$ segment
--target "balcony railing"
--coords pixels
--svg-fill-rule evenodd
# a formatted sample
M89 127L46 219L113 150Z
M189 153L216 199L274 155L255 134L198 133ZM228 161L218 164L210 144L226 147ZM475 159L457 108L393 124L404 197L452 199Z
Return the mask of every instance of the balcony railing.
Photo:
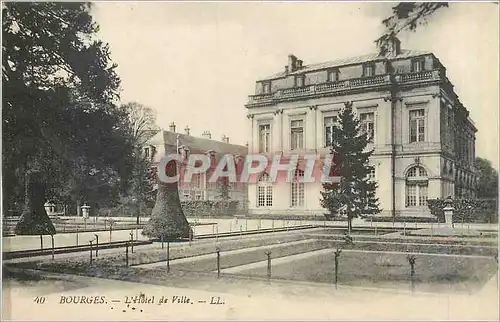
M433 70L429 71L424 71L412 73L395 75L395 79L397 83L403 83L425 81L439 80L441 75L441 71L439 70Z
M315 84L299 87L281 89L273 93L252 95L249 96L249 104L271 104L275 101L279 101L284 99L305 96L357 89L367 87L387 85L391 85L390 74L380 75L371 77L357 78L319 84ZM441 70L432 70L430 71L424 71L416 73L404 74L395 75L395 81L402 84L423 81L431 81L441 79Z

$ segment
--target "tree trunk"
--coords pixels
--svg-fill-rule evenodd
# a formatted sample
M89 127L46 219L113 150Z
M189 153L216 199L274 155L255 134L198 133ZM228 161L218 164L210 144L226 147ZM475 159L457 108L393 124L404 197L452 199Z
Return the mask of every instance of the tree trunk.
M80 217L81 216L81 212L80 199L81 198L77 197L76 204L77 211L76 212L77 217Z
M25 197L26 197L24 209L20 219L16 226L15 231L16 235L40 235L55 234L56 232L53 224L46 212L44 207L45 199L45 186L43 176L37 172L33 172L30 174L26 173L26 188Z
M155 205L150 219L143 229L143 235L157 239L169 240L181 238L189 238L191 229L182 209L178 191L178 183L165 183L158 180L158 188ZM166 169L168 177L174 177L177 173L177 166L176 161L171 160L167 165Z
M351 215L348 215L348 233L350 236L352 229L352 221L353 219Z

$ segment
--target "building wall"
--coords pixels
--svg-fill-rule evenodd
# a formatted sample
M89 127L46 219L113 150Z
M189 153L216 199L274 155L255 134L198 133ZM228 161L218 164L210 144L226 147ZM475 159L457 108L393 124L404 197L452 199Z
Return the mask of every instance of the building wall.
M375 179L378 183L377 194L383 215L393 215L393 193L395 215L428 216L429 212L427 205L407 206L407 188L409 169L413 167L422 167L427 174L427 198L431 199L457 195L457 185L460 185L460 192L473 193L475 174L474 170L475 128L466 111L450 87L446 83L428 82L424 85L419 84L421 77L428 77L430 72L438 71L443 78L444 68L432 55L418 57L427 71L412 74L408 86L402 86L397 93L378 88L371 90L346 92L329 96L312 98L301 94L297 88L297 99L280 100L270 105L248 109L248 126L250 131L249 153L259 153L259 125L269 124L271 128L271 148L267 154L270 158L273 154L314 153L324 156L330 151L325 145L324 118L339 113L347 101L352 102L355 113L374 113L374 142L366 148L375 150L369 162L375 166ZM255 214L270 213L325 214L320 202L322 187L320 183L305 184L304 207L291 209L291 183L278 182L273 185L273 207L257 207L257 184L248 184L249 211ZM423 109L425 129L423 142L410 142L410 112ZM304 149L291 150L291 120L304 120ZM363 64L339 67L339 81L363 76ZM401 73L412 73L412 58L393 61L390 68L398 73L395 77L401 79ZM294 75L265 82L271 82L271 93L294 87ZM327 82L327 74L325 70L306 73L304 86ZM387 74L386 62L377 60L374 64L376 76ZM263 94L261 83L257 81L256 94ZM394 146L394 179L393 173L392 150ZM464 145L468 152L464 158Z

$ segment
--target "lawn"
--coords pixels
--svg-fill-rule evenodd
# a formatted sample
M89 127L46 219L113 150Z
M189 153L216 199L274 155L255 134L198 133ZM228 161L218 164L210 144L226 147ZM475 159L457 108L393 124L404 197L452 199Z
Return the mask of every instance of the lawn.
M425 292L438 292L442 291L471 292L477 291L498 269L498 265L493 258L481 257L470 257L430 255L417 254L415 268L416 274L414 278L415 284L415 290ZM405 253L392 253L357 251L344 250L339 258L338 283L342 285L406 289L410 289L410 267ZM316 255L272 266L272 278L327 283L334 283L335 275L334 252L332 251L322 255ZM263 277L267 276L267 267L260 267L240 272L238 275L255 276Z

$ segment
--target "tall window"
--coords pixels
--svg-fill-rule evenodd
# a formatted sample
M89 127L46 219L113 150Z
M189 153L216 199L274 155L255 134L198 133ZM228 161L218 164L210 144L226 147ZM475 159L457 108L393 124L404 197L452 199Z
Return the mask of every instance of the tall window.
M412 71L415 72L419 72L423 71L424 67L424 61L421 59L416 59L412 61Z
M407 174L406 183L406 206L409 207L426 206L428 197L428 179L426 170L419 166L417 166L410 169Z
M361 113L360 116L360 121L361 129L362 133L366 133L369 141L373 143L374 137L374 113Z
M151 148L148 147L144 148L144 153L145 157L149 157L150 155L150 149Z
M363 67L363 76L365 77L369 77L374 76L374 65L372 64L365 64Z
M336 70L329 70L328 73L328 82L333 82L338 81L338 71Z
M410 143L417 142L423 142L425 139L425 113L424 109L420 109L416 110L411 110L409 114L410 137Z
M304 121L302 120L294 120L292 121L291 122L291 149L303 149L304 147Z
M270 88L271 86L270 82L263 82L262 85L262 89L264 94L270 93L271 89Z
M325 147L327 147L332 146L335 136L335 126L337 123L337 119L336 115L331 117L325 117L324 120L324 135Z
M259 152L270 152L270 145L271 133L270 124L264 124L259 126Z
M257 186L257 206L260 207L272 207L273 199L273 188L272 183L268 174L264 173L259 179Z
M295 87L303 87L305 84L305 76L303 75L299 75L295 77Z
M293 181L291 184L291 207L303 207L304 205L304 183L302 182L301 181L304 176L304 172L301 170L297 169L295 172L294 176Z

